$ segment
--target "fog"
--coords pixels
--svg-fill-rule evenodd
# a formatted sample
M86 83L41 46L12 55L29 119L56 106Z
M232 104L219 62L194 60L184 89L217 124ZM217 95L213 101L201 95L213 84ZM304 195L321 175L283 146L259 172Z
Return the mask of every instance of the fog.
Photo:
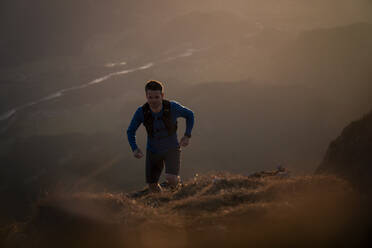
M185 178L212 170L222 170L244 174L267 169L272 169L281 164L298 174L312 172L319 164L330 142L337 137L346 125L372 109L372 85L372 34L371 1L334 1L277 0L263 1L222 0L188 1L163 0L155 1L99 1L87 0L58 2L17 0L0 2L0 24L1 30L0 51L0 191L10 199L1 212L21 216L27 205L42 192L57 186L75 190L79 188L98 190L124 191L145 186L144 159L138 160L133 157L126 136L126 130L136 109L145 102L144 85L150 78L164 82L166 99L177 101L195 112L195 124L189 146L182 149L181 176ZM146 146L146 129L141 126L137 132L137 143L144 151ZM185 132L185 121L179 118L178 138ZM14 205L25 205L20 209L14 209Z

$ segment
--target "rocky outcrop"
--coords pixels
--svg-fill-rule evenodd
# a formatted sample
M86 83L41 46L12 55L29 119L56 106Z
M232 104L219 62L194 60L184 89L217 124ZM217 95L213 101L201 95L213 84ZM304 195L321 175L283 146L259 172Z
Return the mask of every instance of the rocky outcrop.
M332 173L347 179L355 186L364 192L372 192L371 188L372 184L371 178L372 174L372 111L371 111L360 119L351 123L346 127L344 129L339 137L333 141L331 143L322 162L316 170L316 174Z

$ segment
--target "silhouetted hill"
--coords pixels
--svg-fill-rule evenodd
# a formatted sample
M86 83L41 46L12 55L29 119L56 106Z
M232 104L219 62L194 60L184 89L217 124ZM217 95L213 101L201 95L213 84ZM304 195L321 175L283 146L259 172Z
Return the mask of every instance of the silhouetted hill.
M362 191L365 192L372 193L372 185L371 181L372 173L372 156L371 152L372 146L372 111L371 111L360 119L351 123L343 129L342 134L333 141L332 141L322 162L319 166L316 171L317 174L330 173L338 175L349 180Z
M357 196L347 182L332 176L299 176L291 178L272 176L261 177L245 176L220 172L198 175L184 183L183 187L173 191L167 190L158 194L145 194L136 198L132 194L101 192L71 192L63 190L52 192L39 199L38 203L34 205L34 213L28 221L15 223L1 229L2 245L6 247L18 247L26 244L30 247L183 247L244 247L248 246L261 247L283 246L288 247L356 247L366 240L365 232L367 223L363 218L365 213L357 210L361 210Z

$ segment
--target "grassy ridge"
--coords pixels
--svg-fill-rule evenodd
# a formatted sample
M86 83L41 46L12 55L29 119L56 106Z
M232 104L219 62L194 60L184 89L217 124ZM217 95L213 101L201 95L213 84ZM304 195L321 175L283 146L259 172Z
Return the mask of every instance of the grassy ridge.
M333 176L298 176L286 178L275 176L254 177L220 172L202 175L185 182L183 187L174 191L165 191L159 194L146 194L134 197L131 193L112 194L108 192L95 193L91 192L66 192L62 190L50 193L38 201L35 207L34 215L25 223L16 223L2 229L3 244L10 247L27 244L28 247L181 247L202 247L209 245L220 247L265 246L279 246L324 247L335 245L350 247L364 242L367 221L364 225L365 216L358 195L346 181Z

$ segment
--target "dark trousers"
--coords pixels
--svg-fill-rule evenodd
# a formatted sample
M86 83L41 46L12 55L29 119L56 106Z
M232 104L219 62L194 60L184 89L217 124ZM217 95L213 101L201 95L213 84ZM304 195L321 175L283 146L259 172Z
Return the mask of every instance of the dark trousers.
M165 173L175 175L179 175L181 156L181 147L172 148L163 153L153 153L146 149L146 183L157 183L159 180L162 171L165 163Z

